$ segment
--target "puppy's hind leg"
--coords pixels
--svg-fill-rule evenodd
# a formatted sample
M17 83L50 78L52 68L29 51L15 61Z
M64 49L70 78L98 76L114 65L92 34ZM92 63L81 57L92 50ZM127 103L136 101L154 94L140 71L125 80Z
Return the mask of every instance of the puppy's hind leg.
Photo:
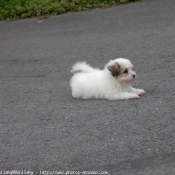
M107 97L108 100L124 100L135 99L140 98L138 94L134 93L123 92L119 94L114 94Z

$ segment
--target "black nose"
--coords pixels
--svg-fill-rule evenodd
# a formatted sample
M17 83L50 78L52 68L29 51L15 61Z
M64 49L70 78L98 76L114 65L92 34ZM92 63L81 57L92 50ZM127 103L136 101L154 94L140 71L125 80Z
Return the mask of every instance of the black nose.
M134 77L132 78L135 78L135 74L131 75Z

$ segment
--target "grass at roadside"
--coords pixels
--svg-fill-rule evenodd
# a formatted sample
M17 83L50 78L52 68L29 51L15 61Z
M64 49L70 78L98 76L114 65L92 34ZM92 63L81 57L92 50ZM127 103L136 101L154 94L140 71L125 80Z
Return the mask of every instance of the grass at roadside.
M60 14L67 12L71 12L80 11L88 9L99 8L103 8L118 4L132 2L137 1L139 0L0 0L0 20L10 20L34 17L48 16Z

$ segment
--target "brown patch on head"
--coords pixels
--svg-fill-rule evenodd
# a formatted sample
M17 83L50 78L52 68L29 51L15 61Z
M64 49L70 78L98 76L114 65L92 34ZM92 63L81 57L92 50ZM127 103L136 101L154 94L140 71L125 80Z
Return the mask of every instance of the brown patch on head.
M77 73L81 73L83 71L81 70L77 70L73 72L74 74Z
M121 70L121 68L119 64L115 62L114 64L108 66L108 69L114 77L116 77L120 74Z

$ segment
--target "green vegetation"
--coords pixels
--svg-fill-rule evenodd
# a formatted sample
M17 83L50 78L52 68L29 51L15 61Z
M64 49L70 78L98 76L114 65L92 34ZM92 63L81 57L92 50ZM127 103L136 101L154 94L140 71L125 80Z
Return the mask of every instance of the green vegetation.
M0 0L0 20L10 20L26 18L33 17L43 17L60 14L67 12L72 12L96 8L102 8L111 6L117 4L132 2L138 0Z

